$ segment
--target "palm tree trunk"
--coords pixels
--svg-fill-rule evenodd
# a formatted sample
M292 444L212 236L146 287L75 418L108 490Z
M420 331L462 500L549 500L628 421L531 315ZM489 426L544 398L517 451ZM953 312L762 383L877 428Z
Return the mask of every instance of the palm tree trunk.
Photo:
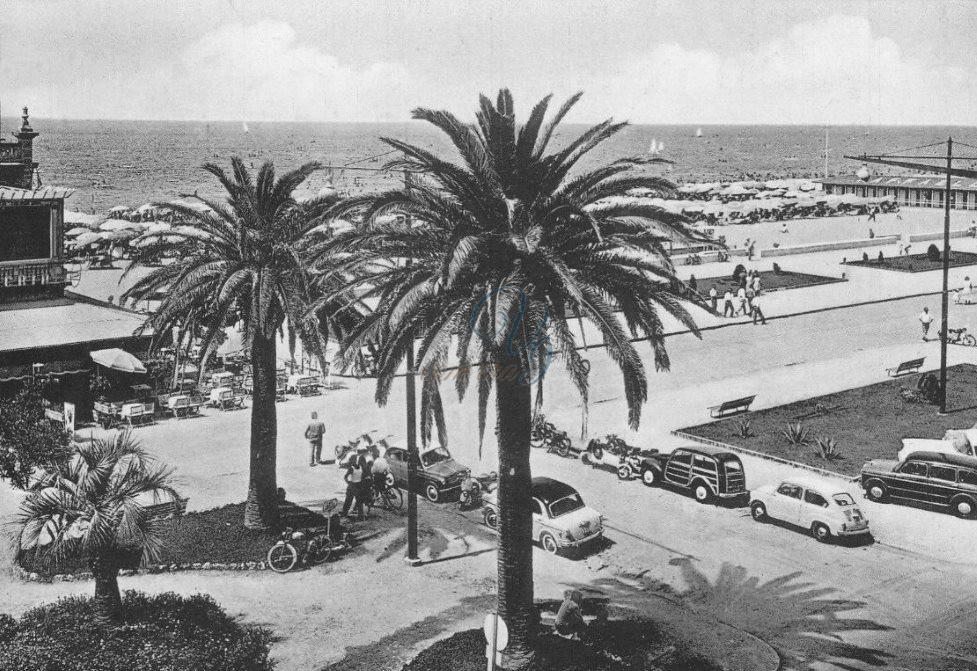
M499 455L499 471L498 612L509 628L509 642L502 658L506 668L518 669L526 666L533 660L533 647L538 621L534 605L530 451L531 409L531 387L523 383L513 372L523 370L519 356L500 356L497 368L497 432Z
M104 555L94 555L90 562L90 566L95 582L95 621L102 626L111 626L122 622L122 603L118 580L118 564L112 557Z
M245 510L245 526L252 529L276 528L278 524L277 470L277 419L275 402L276 396L276 346L274 335L267 337L256 329L252 339L251 354L253 385L251 424L249 487Z

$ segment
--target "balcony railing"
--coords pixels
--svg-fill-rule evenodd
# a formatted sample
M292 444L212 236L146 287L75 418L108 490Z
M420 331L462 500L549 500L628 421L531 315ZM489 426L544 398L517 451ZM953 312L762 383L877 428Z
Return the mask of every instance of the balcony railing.
M21 287L55 285L63 285L68 283L67 273L62 263L55 261L18 264L12 264L0 265L0 287Z

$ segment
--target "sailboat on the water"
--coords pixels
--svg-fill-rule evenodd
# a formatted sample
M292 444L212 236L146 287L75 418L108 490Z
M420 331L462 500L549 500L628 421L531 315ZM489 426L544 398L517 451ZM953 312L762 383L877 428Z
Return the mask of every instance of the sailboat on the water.
M246 134L250 133L249 132L249 128L247 123L246 122L242 122L242 132Z
M703 136L703 132L701 128L702 127L700 127L696 129L695 133L695 137L697 138L701 138Z
M648 152L652 155L657 155L661 153L664 149L664 143L660 141L659 142L656 138L652 138L650 144Z

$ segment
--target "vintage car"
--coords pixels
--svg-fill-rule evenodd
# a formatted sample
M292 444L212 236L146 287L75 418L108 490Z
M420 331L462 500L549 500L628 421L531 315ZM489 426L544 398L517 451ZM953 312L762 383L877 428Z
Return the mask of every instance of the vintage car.
M463 481L469 477L470 470L453 459L447 449L440 446L421 449L417 468L418 490L431 502L443 501L449 494L459 491ZM384 454L394 480L394 485L402 489L407 488L407 450L399 447L388 447Z
M552 554L556 554L562 549L577 548L603 536L603 516L595 510L585 505L579 493L571 486L548 477L534 477L532 481L532 498L533 538L538 541L543 549ZM497 490L486 495L482 521L489 527L495 530L498 526Z
M897 454L897 461L904 461L911 455L916 452L941 452L951 454L963 454L967 456L977 456L972 445L968 441L960 447L952 440L944 439L940 440L909 438L902 439L903 446Z
M829 542L834 536L841 537L869 534L869 523L858 507L853 496L841 486L827 479L802 476L783 481L778 485L764 485L751 492L752 500L750 506L753 519L759 522L778 520L810 531L819 542Z
M904 461L886 460L871 460L862 467L860 481L868 499L877 502L885 502L891 500L921 504L950 511L960 518L973 519L977 516L977 458L962 455L937 452L920 451L913 453Z
M698 503L706 503L719 499L730 499L740 497L748 497L749 493L745 486L745 475L742 463L737 455L726 450L704 445L678 447L669 454L651 454L642 458L640 466L640 474L643 484L650 486L666 483L691 491Z

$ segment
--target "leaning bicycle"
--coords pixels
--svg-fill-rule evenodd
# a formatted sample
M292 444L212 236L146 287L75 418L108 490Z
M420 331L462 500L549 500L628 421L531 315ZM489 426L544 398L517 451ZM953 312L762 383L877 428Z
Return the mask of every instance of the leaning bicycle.
M378 492L375 487L371 489L372 500L369 503L369 507L378 507L384 510L390 511L399 510L403 507L404 499L403 494L401 490L392 485L388 479L383 482L382 487Z

